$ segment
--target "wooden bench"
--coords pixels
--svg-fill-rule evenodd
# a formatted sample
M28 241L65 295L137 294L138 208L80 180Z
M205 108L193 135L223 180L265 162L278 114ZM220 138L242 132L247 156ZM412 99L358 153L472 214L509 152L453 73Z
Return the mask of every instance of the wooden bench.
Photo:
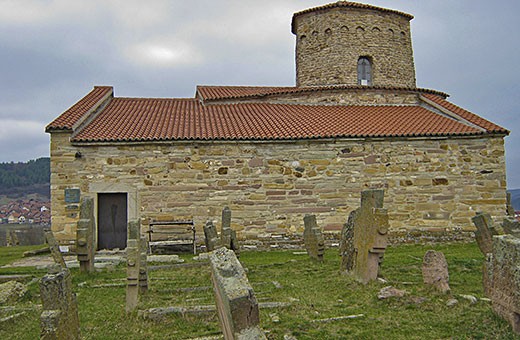
M170 221L151 221L149 225L148 236L150 253L152 253L152 247L156 248L161 247L165 248L169 247L173 248L176 246L189 245L194 254L196 254L196 233L193 220L174 220Z

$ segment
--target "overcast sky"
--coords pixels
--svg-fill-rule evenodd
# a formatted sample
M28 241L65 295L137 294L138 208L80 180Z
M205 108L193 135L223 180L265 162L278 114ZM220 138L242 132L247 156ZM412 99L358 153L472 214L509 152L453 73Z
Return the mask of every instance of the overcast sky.
M292 13L305 9L334 1L301 0L0 0L0 162L23 161L49 155L49 137L43 130L47 124L91 90L94 85L112 85L117 97L193 97L196 85L264 85L295 86L294 37L290 31ZM443 91L451 95L449 100L510 130L512 134L505 139L509 189L520 188L520 121L518 112L520 108L520 0L491 1L487 0L371 0L362 2L403 11L414 15L412 33L417 81L417 86Z

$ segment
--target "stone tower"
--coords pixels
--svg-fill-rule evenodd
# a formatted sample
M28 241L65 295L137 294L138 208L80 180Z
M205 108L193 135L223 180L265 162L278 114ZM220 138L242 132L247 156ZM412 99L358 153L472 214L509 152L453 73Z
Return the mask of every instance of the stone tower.
M356 85L402 87L416 87L415 73L410 28L411 15L393 10L347 1L340 1L323 6L309 9L293 14L292 31L296 36L296 86Z

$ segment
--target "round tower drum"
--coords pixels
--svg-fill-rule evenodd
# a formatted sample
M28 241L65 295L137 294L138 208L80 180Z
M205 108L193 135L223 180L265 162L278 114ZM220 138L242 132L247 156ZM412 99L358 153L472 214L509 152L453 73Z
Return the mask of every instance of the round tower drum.
M366 86L416 87L415 72L410 27L411 15L393 10L362 4L344 1L306 10L293 14L292 31L296 36L296 80L297 86L357 85Z

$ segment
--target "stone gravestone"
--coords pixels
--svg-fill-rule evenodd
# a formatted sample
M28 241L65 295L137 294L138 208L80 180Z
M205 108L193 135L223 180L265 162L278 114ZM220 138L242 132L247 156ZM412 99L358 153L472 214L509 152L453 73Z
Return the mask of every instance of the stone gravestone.
M493 236L493 254L488 265L490 272L490 297L492 301L492 308L496 313L509 322L515 333L520 334L520 239L510 235Z
M219 246L220 242L216 228L212 221L208 220L204 226L205 243L207 251L210 252L214 250Z
M225 339L228 340L241 339L245 340L254 339L266 339L264 332L259 327L259 307L253 290L247 278L244 270L233 251L223 247L211 253L210 260L213 286L220 325Z
M221 240L221 246L223 246L234 251L237 256L239 256L239 247L238 240L236 235L236 231L231 229L231 211L229 207L225 207L222 212Z
M128 313L134 311L137 307L138 303L139 291L140 265L141 251L139 243L141 238L140 233L140 224L138 220L128 221L128 235L126 252L127 258L127 276L126 299L126 312Z
M304 220L304 227L305 225L304 234L304 243L308 254L311 258L319 261L323 261L324 251L325 247L324 240L321 230L317 224L315 215L305 215Z
M514 218L512 217L507 217L503 219L502 227L503 231L505 234L509 234L514 236L515 237L520 238L520 222Z
M513 217L514 219L515 215L515 210L512 204L512 194L509 192L507 192L506 197L506 205L507 215Z
M148 277L147 262L148 242L146 236L140 235L140 243L139 245L140 249L140 253L139 276L139 294L143 294L147 292L149 287Z
M343 237L341 241L340 249L342 257L342 264L341 271L351 274L362 283L366 283L377 278L380 263L382 260L388 241L388 227L389 227L387 210L383 208L384 190L367 190L362 192L361 197L361 206L350 215L349 219L342 232Z
M60 266L62 268L67 268L63 257L59 248L59 246L54 237L53 233L50 229L46 229L44 232L46 241L48 245L51 252L51 256L53 257L54 262Z
M479 213L471 219L475 225L477 229L475 232L475 238L478 245L483 254L485 255L492 252L492 248L493 242L492 240L493 236L498 234L498 231L494 228L492 219L490 215L486 213Z
M444 253L432 250L428 250L423 259L422 271L424 284L431 286L436 290L442 293L450 293L449 281L449 277L448 266Z
M94 237L96 229L94 214L94 200L89 197L83 197L81 201L80 210L80 218L77 225L76 246L77 257L80 264L80 272L94 272L95 252Z
M340 253L341 259L340 272L352 272L354 265L355 254L354 243L354 222L357 209L350 213L347 221L344 225L341 233L340 242Z
M79 339L79 322L78 309L76 297L72 290L72 278L68 268L62 268L56 273L50 273L44 276L40 282L40 294L42 302L42 311L40 319L41 339L58 340Z

